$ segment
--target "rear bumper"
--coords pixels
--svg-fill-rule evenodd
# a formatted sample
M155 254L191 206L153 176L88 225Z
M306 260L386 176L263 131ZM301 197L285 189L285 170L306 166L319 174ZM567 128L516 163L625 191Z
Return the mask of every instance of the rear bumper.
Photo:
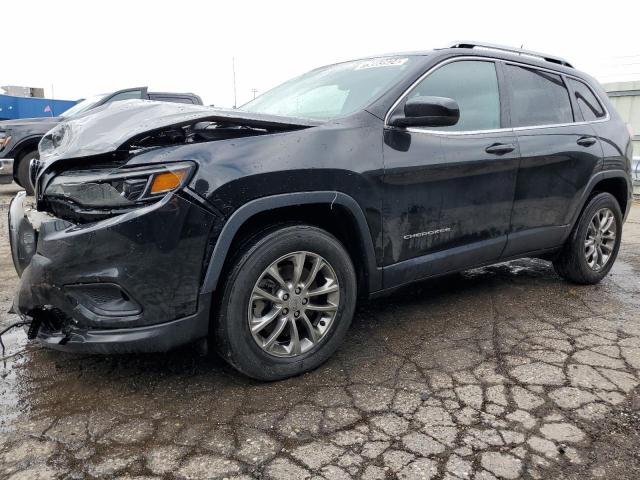
M0 158L0 184L10 184L13 180L13 172L14 158Z
M19 192L12 201L9 212L10 243L15 267L21 278L13 303L14 310L24 319L36 318L42 321L37 338L44 346L64 351L94 353L119 353L164 351L207 336L209 324L210 295L200 295L202 260L207 246L212 215L187 199L171 194L160 202L118 216L88 224L75 224L32 209L24 192Z

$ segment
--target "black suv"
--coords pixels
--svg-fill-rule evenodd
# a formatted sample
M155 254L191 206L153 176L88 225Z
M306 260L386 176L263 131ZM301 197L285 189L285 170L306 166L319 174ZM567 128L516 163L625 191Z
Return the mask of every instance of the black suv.
M379 295L418 280L525 256L551 260L560 275L573 282L592 285L608 274L619 250L623 222L631 206L630 134L597 82L558 57L468 42L422 53L396 54L346 62L313 70L270 91L237 110L124 101L89 116L62 123L42 139L36 171L36 205L30 206L21 193L11 202L10 223L13 259L22 278L13 308L32 325L28 333L50 348L75 352L161 351L203 338L211 338L222 357L246 375L271 381L314 369L332 355L347 333L357 299Z
M38 157L38 143L45 133L59 123L82 113L113 102L132 99L138 99L202 105L202 99L193 93L148 92L147 87L136 87L98 95L82 100L59 116L34 118L0 121L0 163L9 174L12 167L13 175L8 175L0 168L0 183L9 183L13 180L29 192L33 194L31 182L29 180L29 167L31 160Z

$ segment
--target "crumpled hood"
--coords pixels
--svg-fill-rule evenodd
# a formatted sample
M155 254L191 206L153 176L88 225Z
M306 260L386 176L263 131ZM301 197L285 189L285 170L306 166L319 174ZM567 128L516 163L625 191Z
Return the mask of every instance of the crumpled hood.
M134 137L168 127L178 127L204 121L259 128L267 128L277 130L316 126L322 122L303 119L251 113L238 110L217 109L204 106L142 100L130 100L110 103L60 123L46 134L39 145L41 166L45 168L57 160L69 158L77 158L108 153L118 150Z

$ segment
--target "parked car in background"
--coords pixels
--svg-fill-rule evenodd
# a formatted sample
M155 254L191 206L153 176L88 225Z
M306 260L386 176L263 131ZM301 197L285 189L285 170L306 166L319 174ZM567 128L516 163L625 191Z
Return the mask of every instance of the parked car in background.
M113 102L134 99L143 99L166 102L202 105L202 99L193 93L148 92L147 87L136 87L99 95L83 100L64 112L61 116L0 121L0 183L9 183L14 180L29 193L33 192L31 183L29 179L29 165L31 160L38 157L38 144L43 135L60 122L100 106Z
M10 184L13 180L13 159L4 159L0 158L0 184ZM0 137L0 143L2 140Z
M634 190L634 194L640 195L640 156L635 156L637 157L633 157L632 164L632 173Z
M257 379L275 380L309 371L328 359L346 336L358 298L379 296L414 281L521 257L550 259L559 275L574 283L596 284L609 272L617 256L624 221L631 207L631 135L597 81L554 56L482 44L463 43L427 52L366 58L319 68L283 84L234 111L148 102L125 102L58 125L43 138L35 178L37 208L32 209L21 191L11 203L9 219L13 261L21 278L13 308L29 326L29 335L48 347L65 351L104 353L165 350L209 336L223 358L242 372Z

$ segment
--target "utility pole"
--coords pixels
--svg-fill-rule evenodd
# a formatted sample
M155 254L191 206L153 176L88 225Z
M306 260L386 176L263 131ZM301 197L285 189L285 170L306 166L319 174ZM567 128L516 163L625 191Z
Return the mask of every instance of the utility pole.
M257 98L256 97L256 93L259 91L255 88L254 88L251 90L253 94L253 99Z
M235 63L235 57L232 57L232 63L233 79L233 83L234 101L233 108L236 109L237 107L237 103L236 86L236 82Z

